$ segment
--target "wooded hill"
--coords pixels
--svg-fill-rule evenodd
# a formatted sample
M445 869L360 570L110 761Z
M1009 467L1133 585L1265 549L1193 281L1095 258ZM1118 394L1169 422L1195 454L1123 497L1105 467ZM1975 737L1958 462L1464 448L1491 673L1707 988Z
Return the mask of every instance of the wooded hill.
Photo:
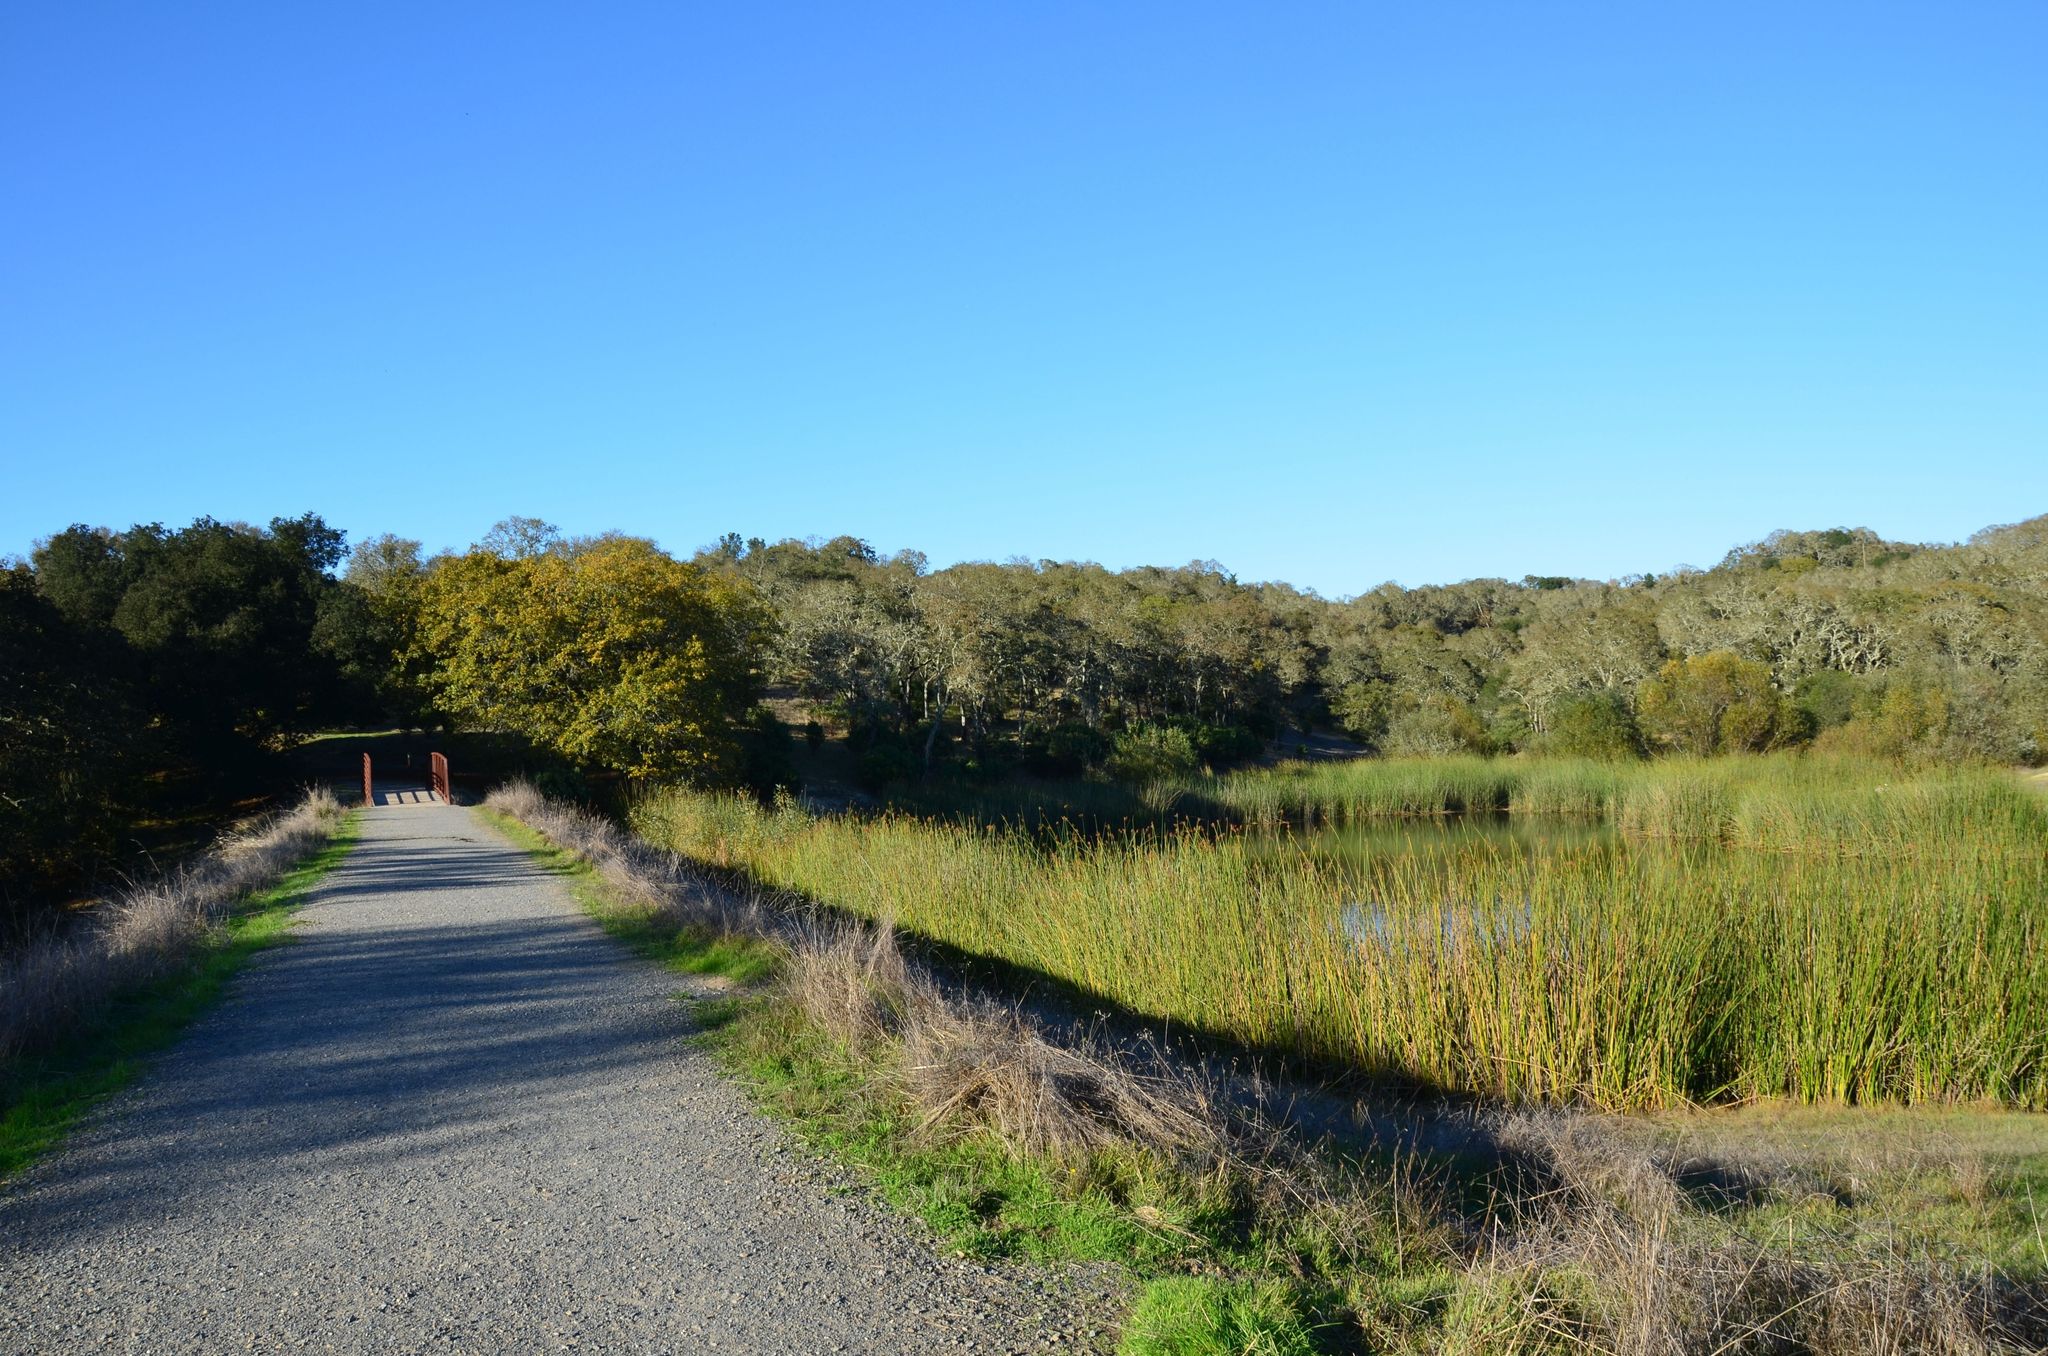
M775 615L767 670L868 736L891 764L919 762L933 721L963 726L970 748L1057 773L1110 756L1114 733L1141 724L1185 730L1198 757L1239 758L1289 729L1340 729L1372 751L1416 754L1542 750L1622 756L1669 747L1704 753L1817 742L1866 754L2038 762L2048 748L2048 517L1982 531L1963 545L1932 547L1885 541L1865 529L1780 533L1732 551L1715 569L1602 581L1529 576L1406 589L1391 584L1336 602L1282 583L1242 583L1214 563L1112 572L1095 565L1052 562L960 565L932 572L914 551L883 558L857 538L769 544L727 537L698 562L751 583Z

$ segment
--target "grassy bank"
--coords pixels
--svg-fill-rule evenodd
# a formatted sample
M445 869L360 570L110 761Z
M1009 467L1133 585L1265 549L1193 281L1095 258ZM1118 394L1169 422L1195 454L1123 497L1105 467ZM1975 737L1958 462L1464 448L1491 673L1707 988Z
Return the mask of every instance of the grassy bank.
M293 811L240 838L227 841L185 871L112 902L103 918L79 936L32 945L0 962L0 1020L6 1054L0 1061L0 1180L13 1175L61 1140L83 1114L133 1080L148 1056L163 1049L212 1005L249 956L284 939L292 910L353 845L353 820L329 797L314 794Z
M1205 832L1027 836L905 816L827 817L681 790L644 801L633 822L649 840L694 859L1052 980L1135 1013L1261 1049L1452 1091L1620 1108L1781 1096L1818 1102L1991 1102L2048 1107L2048 953L2040 906L2048 891L2043 802L1991 773L1856 784L1791 761L1643 770L1614 805L1643 836L1522 855L1483 842L1347 865ZM1648 830L1708 823L1750 835L1742 848L1707 851ZM1518 773L1533 787L1547 774L1537 766Z
M529 795L507 797L525 818L576 849L578 880L602 915L621 913L695 957L722 927L736 927L776 956L773 982L697 1008L708 1042L757 1097L808 1144L862 1170L886 1198L927 1222L947 1248L982 1259L1113 1263L1132 1277L1133 1306L1121 1328L1123 1355L1376 1352L1476 1356L1545 1352L2020 1352L2048 1336L2048 1298L2029 1205L2048 1180L2048 1147L2034 1118L2009 1115L1957 1119L1849 1110L1624 1119L1567 1113L1491 1113L1475 1120L1465 1149L1432 1155L1310 1144L1251 1125L1189 1078L1050 1043L1013 1009L934 982L882 930L744 902L594 819Z
M989 1260L1114 1263L1132 1275L1134 1301L1122 1324L1119 1356L1308 1356L1309 1352L1501 1356L1608 1351L1710 1356L1743 1351L1865 1356L1871 1352L2017 1353L2048 1338L2048 1263L2034 1231L2033 1199L2048 1181L2048 1146L2037 1124L2014 1129L2000 1153L1960 1148L1943 1122L1875 1126L1855 1111L1817 1112L1802 1128L1829 1145L1802 1144L1752 1117L1638 1121L1560 1113L1506 1115L1484 1122L1490 1150L1465 1154L1249 1152L1191 1168L1134 1143L1077 1154L1023 1152L985 1125L951 1123L903 1088L920 1055L897 1041L849 1042L786 988L704 1010L712 1048L804 1142L862 1170L888 1200L925 1221L949 1250Z
M1828 1146L1791 1145L1704 1113L1650 1121L1527 1111L1479 1117L1465 1151L1432 1155L1311 1144L1254 1127L1187 1075L1126 1067L1102 1053L1054 1045L1015 1010L933 981L881 930L739 900L589 816L525 795L505 798L582 858L585 886L611 898L597 907L667 931L693 956L724 926L735 926L776 954L773 982L696 1009L719 1056L802 1141L851 1165L959 1253L994 1261L1111 1262L1134 1280L1118 1348L1125 1356L1395 1352L1492 1356L1538 1352L2018 1352L2036 1349L2048 1325L2028 1201L2048 1162L2034 1119L2009 1115L1982 1146L1955 1143L1946 1117L1892 1124L1849 1109L1805 1114L1799 1130Z

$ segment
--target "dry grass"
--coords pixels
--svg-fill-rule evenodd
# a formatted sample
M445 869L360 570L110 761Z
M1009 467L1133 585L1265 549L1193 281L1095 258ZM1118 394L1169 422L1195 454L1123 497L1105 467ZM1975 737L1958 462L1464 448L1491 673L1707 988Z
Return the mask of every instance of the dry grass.
M823 921L812 915L800 927L783 983L786 994L812 1023L849 1049L878 1060L902 1096L921 1113L923 1132L986 1127L1019 1152L1073 1160L1099 1150L1137 1147L1180 1162L1214 1163L1226 1150L1225 1117L1195 1076L1167 1064L1145 1072L1103 1050L1082 1049L1049 1040L1033 1022L1016 1010L950 990L903 954L892 928L856 922Z
M139 884L105 904L90 921L66 934L32 940L0 959L0 1062L43 1047L101 1008L111 996L160 976L183 961L221 922L240 899L273 882L330 838L346 812L325 788L309 790L297 805L245 832L225 838L195 860L151 882Z
M1632 1356L1715 1356L1738 1352L1797 1352L1820 1356L1923 1353L1957 1356L2037 1350L2048 1329L2048 1313L2038 1285L2022 1285L1986 1266L1960 1266L1886 1243L1827 1258L1732 1235L1689 1198L1666 1162L1636 1139L1615 1134L1604 1119L1563 1112L1522 1110L1499 1119L1496 1139L1534 1173L1511 1201L1512 1227L1502 1231L1477 1265L1477 1291L1493 1297L1488 1350L1544 1350L1543 1341L1567 1337L1578 1348Z
M655 847L599 815L545 796L529 782L517 781L492 790L484 807L514 818L592 866L620 904L679 929L703 929L717 934L744 937L769 937L776 931L770 911L763 900L717 887L687 865L677 853Z

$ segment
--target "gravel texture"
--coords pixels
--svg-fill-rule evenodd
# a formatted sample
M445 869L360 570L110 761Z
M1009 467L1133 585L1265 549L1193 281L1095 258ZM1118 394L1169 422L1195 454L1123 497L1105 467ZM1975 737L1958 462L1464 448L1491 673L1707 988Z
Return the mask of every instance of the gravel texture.
M990 1267L940 1256L931 1238L789 1141L692 1045L678 977L627 954L578 912L561 885L464 808L403 805L366 811L361 844L309 899L294 944L257 956L221 1005L53 1157L0 1192L0 1353L326 1351L905 1353L1092 1350L1101 1346L1114 1283L1104 1275Z

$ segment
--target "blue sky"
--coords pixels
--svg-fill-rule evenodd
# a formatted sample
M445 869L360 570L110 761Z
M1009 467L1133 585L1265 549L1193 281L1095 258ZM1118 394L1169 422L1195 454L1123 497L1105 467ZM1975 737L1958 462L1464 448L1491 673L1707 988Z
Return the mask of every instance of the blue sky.
M1533 572L1607 576L1697 562L1777 527L1867 525L1894 537L1942 541L2048 508L2048 8L2031 4L1577 5L94 5L9 6L0 42L0 555L64 525L319 512L344 528L461 546L509 513L648 535L685 552L728 530L771 538L846 532L952 559L1089 558L1117 566L1201 559L1346 595L1377 584Z

